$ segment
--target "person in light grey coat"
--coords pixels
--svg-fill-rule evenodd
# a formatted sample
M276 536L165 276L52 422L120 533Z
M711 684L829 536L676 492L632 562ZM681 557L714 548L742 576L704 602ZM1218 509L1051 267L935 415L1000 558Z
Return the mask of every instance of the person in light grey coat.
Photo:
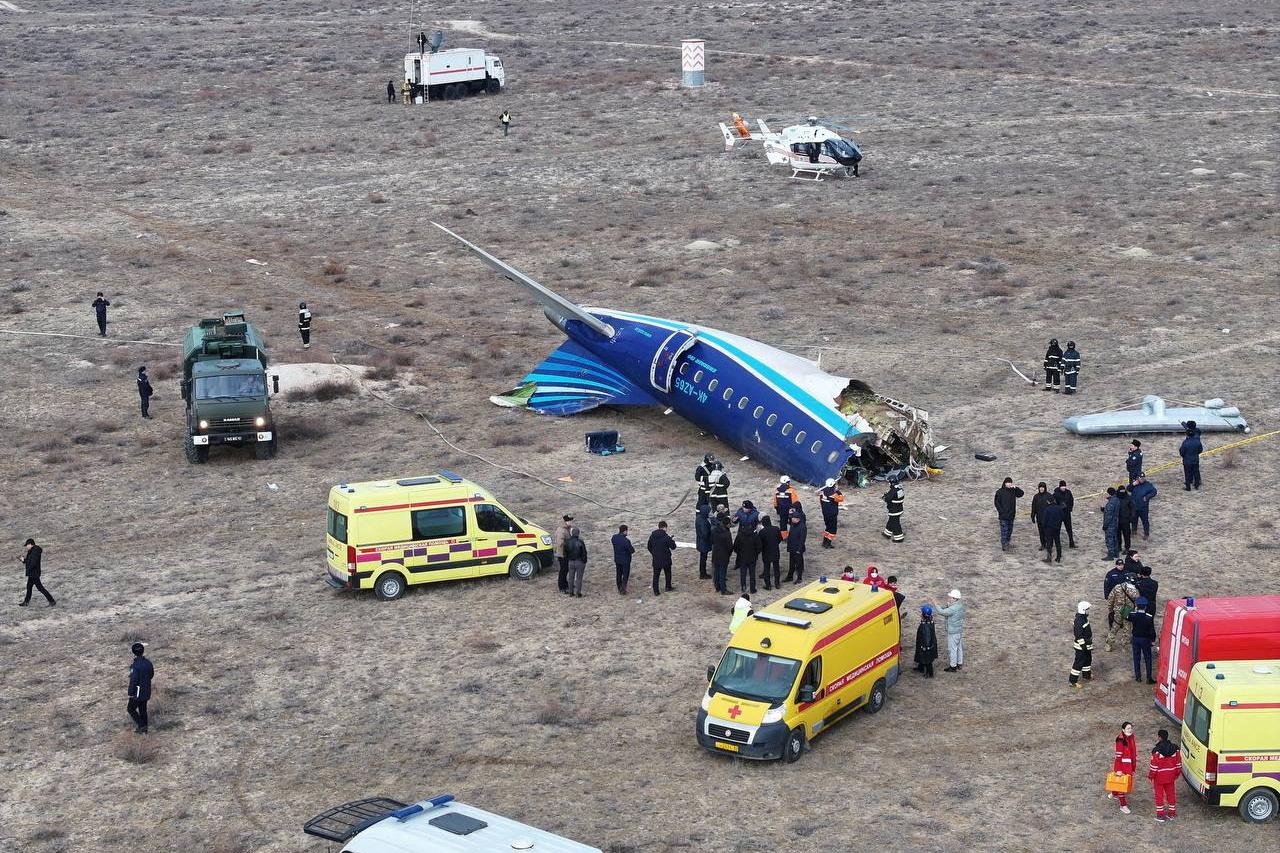
M955 673L961 670L963 663L963 645L962 640L964 623L965 609L960 591L954 588L948 595L948 605L944 607L934 604L935 613L943 617L946 629L949 658L949 665L943 671Z

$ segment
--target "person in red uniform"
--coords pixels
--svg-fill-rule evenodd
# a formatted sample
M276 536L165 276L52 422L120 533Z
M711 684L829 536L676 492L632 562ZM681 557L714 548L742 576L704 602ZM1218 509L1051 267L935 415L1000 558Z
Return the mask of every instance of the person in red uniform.
M885 588L885 581L883 577L879 572L878 568L873 565L868 565L865 576L861 580L862 584L871 585L881 588Z
M1115 738L1115 749L1112 772L1126 774L1131 777L1135 776L1137 748L1133 724L1126 720L1122 725L1121 733ZM1125 814L1131 814L1126 794L1122 793L1108 794L1119 802L1120 811ZM1132 790L1132 782L1129 789Z
M1176 819L1176 782L1180 775L1182 765L1179 747L1171 742L1167 729L1159 729L1158 740L1151 752L1151 758L1148 776L1153 785L1156 810L1156 822L1163 822Z

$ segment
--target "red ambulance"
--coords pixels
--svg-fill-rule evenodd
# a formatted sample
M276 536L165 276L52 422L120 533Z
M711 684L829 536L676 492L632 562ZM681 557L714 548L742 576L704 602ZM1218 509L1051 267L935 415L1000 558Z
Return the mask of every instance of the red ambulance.
M1173 599L1167 601L1160 638L1155 701L1156 707L1176 722L1181 722L1189 675L1194 664L1201 661L1251 660L1280 658L1280 595L1265 596Z

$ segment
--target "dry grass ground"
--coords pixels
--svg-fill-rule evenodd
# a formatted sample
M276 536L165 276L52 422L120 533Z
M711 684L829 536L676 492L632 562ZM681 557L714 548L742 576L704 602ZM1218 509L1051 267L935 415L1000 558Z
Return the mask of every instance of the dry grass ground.
M15 555L28 534L46 545L46 580L60 606L16 609L22 574L13 562L0 623L0 850L310 850L299 824L328 805L375 793L410 799L445 792L614 851L1043 850L1247 850L1274 845L1275 832L1185 798L1180 822L1157 827L1145 785L1125 819L1100 794L1116 725L1135 719L1144 746L1161 722L1121 655L1099 653L1099 676L1082 696L1065 690L1074 602L1102 593L1095 500L1080 500L1081 547L1052 568L1037 562L1025 519L1011 554L999 553L990 495L1006 472L1025 484L1065 477L1083 497L1123 470L1124 440L1068 437L1059 420L1153 391L1181 398L1227 397L1263 431L1277 424L1277 11L1237 0L1217 4L875 3L832 16L832 3L635 5L472 2L432 10L493 31L485 40L453 27L450 45L487 43L504 58L513 84L504 95L411 109L381 103L407 43L403 4L347 9L315 3L155 4L22 0L23 14L0 9L0 328L93 334L90 299L101 288L112 301L112 338L177 341L190 320L236 306L265 328L277 358L370 364L391 403L426 412L447 436L492 459L552 479L571 473L575 491L622 510L605 509L452 452L411 415L340 387L276 402L284 449L270 462L222 452L198 469L183 461L174 350L108 341L0 335L1 526ZM606 537L621 520L642 534L676 504L701 453L728 450L659 411L601 412L559 421L488 404L560 340L527 300L432 232L437 218L577 300L700 321L786 346L834 348L822 363L930 410L955 460L940 480L908 486L906 544L882 543L879 490L853 494L837 552L811 554L814 571L873 561L901 577L911 606L960 585L971 603L966 672L926 682L906 676L880 716L843 723L793 767L738 764L699 751L691 733L704 672L725 641L729 606L697 585L690 556L679 554L676 595L621 599L612 592ZM502 579L416 590L395 605L333 592L322 584L324 499L331 483L441 468L476 478L543 525L573 509L592 549L585 599L567 602L544 575L525 587ZM1205 462L1205 491L1188 495L1163 473L1147 553L1166 595L1276 591L1275 527L1280 443L1272 439ZM749 153L723 155L714 125L734 109L753 116L869 114L862 180L799 186ZM1029 389L992 355L1034 367L1049 336L1082 342L1085 393L1074 401ZM146 639L159 674L146 745L128 735L124 689L130 641ZM679 38L699 36L713 49L707 90L676 90ZM629 453L600 460L581 454L583 431L617 426ZM138 420L131 375L139 362L153 366L155 421ZM773 472L734 463L734 497L765 498ZM298 300L316 312L315 347L303 353L292 324ZM1174 457L1175 437L1147 441L1150 464ZM671 516L677 538L690 538L688 504ZM501 140L495 117L510 107L513 136ZM697 237L722 247L696 256L682 248Z

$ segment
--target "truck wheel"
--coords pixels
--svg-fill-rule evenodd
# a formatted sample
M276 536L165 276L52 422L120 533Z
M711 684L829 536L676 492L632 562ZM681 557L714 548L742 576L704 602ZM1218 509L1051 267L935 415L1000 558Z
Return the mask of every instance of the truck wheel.
M454 100L458 99L460 95L459 93L457 84L450 84L445 87L444 93L446 100Z
M498 94L501 89L501 84L496 78L490 78L487 82L486 87L487 93L491 95Z
M793 763L799 759L803 753L805 744L805 738L803 726L794 729L790 732L784 746L783 760L787 763Z
M886 682L882 679L876 682L873 686L864 709L867 713L872 714L879 712L885 705L887 694Z
M538 568L538 560L532 555L527 553L523 553L515 556L512 560L509 569L510 576L517 579L526 581L532 579L537 572Z
M384 601L393 601L403 596L407 586L405 578L397 571L390 571L381 575L375 583L374 588L375 594L378 599Z
M1246 822L1263 823L1271 821L1280 809L1280 801L1275 792L1268 789L1259 787L1248 791L1241 799L1238 806L1239 813Z
M188 462L192 464L201 464L207 462L208 454L208 445L195 445L189 436L185 444L185 454Z

